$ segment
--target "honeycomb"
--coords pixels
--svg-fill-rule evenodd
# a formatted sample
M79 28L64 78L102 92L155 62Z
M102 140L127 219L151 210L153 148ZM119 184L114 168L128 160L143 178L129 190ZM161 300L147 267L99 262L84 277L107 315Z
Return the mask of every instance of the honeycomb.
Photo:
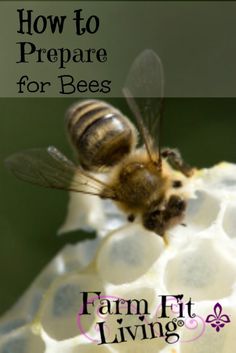
M71 193L66 221L59 231L61 233L80 228L97 230L97 239L81 241L76 245L69 245L62 249L36 279L23 296L0 320L0 353L124 353L236 353L235 332L236 328L236 166L228 163L221 163L211 168L198 171L186 187L190 196L185 219L186 227L179 225L169 230L167 235L168 245L159 236L143 229L139 222L128 224L122 214L110 203L91 196ZM88 295L89 300L85 301L81 292L94 292ZM163 300L166 300L166 312L166 318L163 314ZM178 302L175 295L184 295ZM91 315L84 314L85 306ZM94 291L102 294L100 300ZM139 302L140 306L133 307ZM190 298L192 305L188 305Z

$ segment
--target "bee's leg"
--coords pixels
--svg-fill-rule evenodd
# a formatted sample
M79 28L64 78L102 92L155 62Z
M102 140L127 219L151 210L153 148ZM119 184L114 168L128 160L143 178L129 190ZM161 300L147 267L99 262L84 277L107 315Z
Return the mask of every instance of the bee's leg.
M129 214L127 218L129 222L134 222L135 218L136 217L132 214L130 214L130 216Z
M169 163L174 169L179 170L183 174L188 177L192 176L193 172L193 168L184 162L179 151L175 149L172 149L166 148L161 151L161 155L162 157L167 159Z

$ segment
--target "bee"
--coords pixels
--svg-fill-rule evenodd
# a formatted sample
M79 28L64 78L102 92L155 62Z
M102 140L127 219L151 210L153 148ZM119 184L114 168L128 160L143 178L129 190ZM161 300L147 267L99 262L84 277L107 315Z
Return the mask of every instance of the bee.
M45 149L33 149L14 154L7 159L7 166L17 177L25 181L48 188L53 188L66 190L98 196L103 199L112 199L118 207L127 214L128 221L133 222L138 215L145 228L163 237L168 229L182 222L186 208L187 200L182 187L186 180L192 175L193 169L184 162L177 150L161 147L160 134L164 103L164 78L162 64L157 54L151 50L144 50L134 61L129 72L123 91L124 95L136 121L135 125L117 109L105 102L98 100L86 100L71 107L66 115L66 125L70 141L77 155L78 163L74 163L66 157L55 147L49 147ZM105 179L98 178L101 172L107 175ZM141 141L141 146L137 146L139 137Z

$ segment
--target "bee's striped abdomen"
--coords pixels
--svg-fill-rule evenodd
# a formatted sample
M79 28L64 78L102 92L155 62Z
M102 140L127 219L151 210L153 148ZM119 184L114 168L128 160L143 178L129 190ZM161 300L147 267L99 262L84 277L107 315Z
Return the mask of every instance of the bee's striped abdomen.
M103 101L89 100L81 103L71 108L67 115L67 126L71 142L77 152L80 163L85 169L96 171L102 168L109 168L117 163L136 146L136 131L132 123L116 109Z

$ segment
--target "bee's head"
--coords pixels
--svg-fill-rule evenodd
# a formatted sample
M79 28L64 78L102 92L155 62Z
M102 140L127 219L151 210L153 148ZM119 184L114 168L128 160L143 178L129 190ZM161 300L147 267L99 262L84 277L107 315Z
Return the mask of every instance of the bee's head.
M143 224L145 228L150 230L156 233L161 236L164 236L165 231L170 227L176 224L180 223L184 215L186 208L186 200L181 196L176 194L172 194L167 201L161 203L157 201L152 202L148 209L143 214Z

